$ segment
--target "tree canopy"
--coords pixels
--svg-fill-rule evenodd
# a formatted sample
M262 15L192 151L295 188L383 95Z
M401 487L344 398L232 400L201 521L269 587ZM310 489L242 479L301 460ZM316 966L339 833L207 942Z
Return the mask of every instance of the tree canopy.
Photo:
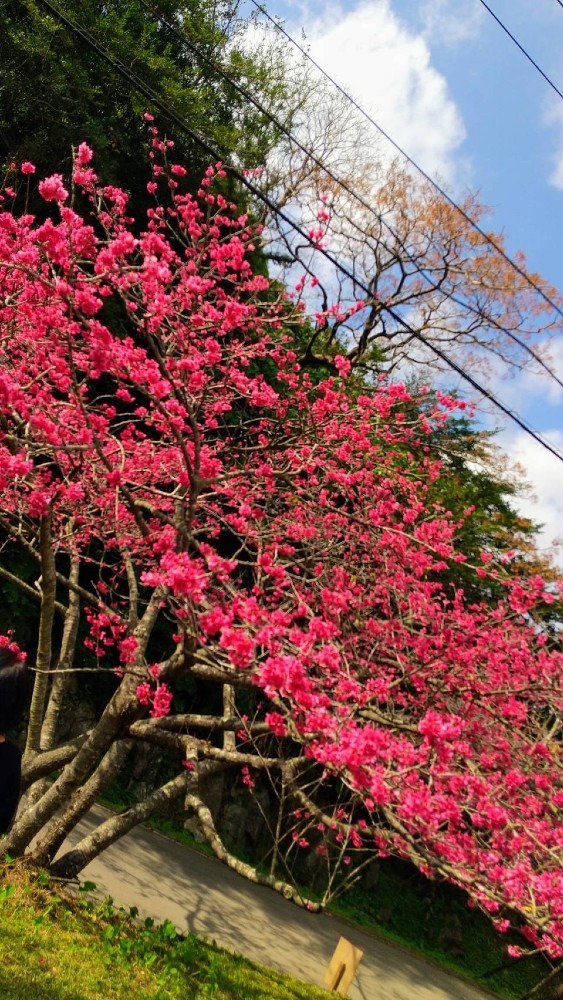
M247 167L259 165L276 140L278 130L232 86L213 71L204 58L220 61L234 79L259 94L285 123L291 122L296 95L288 86L280 54L273 45L261 52L249 53L238 40L244 26L234 0L183 2L179 0L163 0L158 9L167 21L160 20L145 0L107 2L62 0L54 7L82 32L75 33L38 0L5 0L0 6L0 51L3 69L0 84L0 162L32 160L42 176L55 171L70 171L73 147L83 140L95 146L99 167L107 183L119 184L140 199L146 183L146 137L141 124L143 111L150 111L148 98L90 45L91 40L167 105L193 131L215 147L221 157L234 155ZM179 157L193 167L195 183L208 162L207 153L185 132L165 121L164 126L174 134Z
M391 156L343 94L313 76L311 100L298 108L291 133L283 130L273 157L267 158L261 180L278 206L285 207L285 219L267 207L263 209L269 252L287 284L297 282L298 293L316 322L308 343L307 355L311 361L325 357L327 344L345 354L353 364L369 368L375 359L380 368L383 354L388 370L402 371L425 367L431 380L438 372L451 374L450 359L490 386L489 377L525 368L537 372L550 363L549 344L561 331L561 294L539 275L528 272L525 254L506 255L504 235L489 230L490 211L474 193L453 200L446 191Z

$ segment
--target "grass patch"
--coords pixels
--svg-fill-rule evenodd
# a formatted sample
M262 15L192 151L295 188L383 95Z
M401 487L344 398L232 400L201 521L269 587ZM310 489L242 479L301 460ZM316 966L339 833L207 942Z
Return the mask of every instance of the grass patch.
M5 862L0 873L0 912L2 923L0 938L0 997L4 1000L98 1000L101 996L115 1000L197 1000L212 997L216 1000L321 1000L328 995L325 991L302 983L231 954L191 935L179 936L170 921L158 926L149 920L139 923L133 910L129 915L109 902L100 905L69 895L54 892L47 877L31 870L21 862Z

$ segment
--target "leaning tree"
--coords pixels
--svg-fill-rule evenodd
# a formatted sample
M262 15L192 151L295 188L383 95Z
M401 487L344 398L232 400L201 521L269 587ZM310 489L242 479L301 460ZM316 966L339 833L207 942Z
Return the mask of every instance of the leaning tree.
M72 183L86 210L78 213L59 174L40 181L38 190L53 214L45 222L4 210L0 215L0 526L3 532L2 577L39 607L33 690L24 763L29 798L3 845L13 856L24 853L69 878L131 827L175 800L196 817L217 856L242 873L312 907L283 875L287 850L310 850L347 871L377 853L408 857L423 871L463 887L505 930L511 923L551 955L563 954L561 727L563 658L535 611L553 599L556 586L539 577L513 577L485 550L472 569L485 588L492 580L500 595L493 600L469 599L455 582L455 567L467 561L456 541L471 513L454 515L440 506L433 488L442 471L428 442L457 402L441 395L435 406L419 406L403 385L380 380L368 389L349 376L349 361L337 354L335 375L316 383L300 367L285 328L292 305L252 271L248 258L255 237L246 218L212 186L221 168L208 169L196 197L182 192L185 171L153 129L153 206L144 225L129 218L124 192L97 182L88 146L79 146ZM265 774L279 794L278 850L268 876L229 854L201 792L205 778L223 769L237 769L248 784ZM64 838L121 770L133 745L167 750L176 764L173 777L66 849ZM92 724L65 740L59 723L69 679L77 679L99 708ZM187 677L203 684L199 711L175 711L175 693ZM33 165L25 161L21 177L33 178Z

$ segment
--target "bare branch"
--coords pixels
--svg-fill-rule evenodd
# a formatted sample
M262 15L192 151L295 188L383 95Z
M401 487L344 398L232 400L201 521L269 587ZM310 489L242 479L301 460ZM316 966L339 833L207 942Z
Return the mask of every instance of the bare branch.
M215 827L210 810L199 797L192 793L187 795L185 800L186 806L192 809L196 814L203 834L216 855L221 861L248 880L272 889L280 894L286 899L313 912L317 912L322 909L321 905L306 898L293 886L271 875L265 875L259 872L252 866L232 855L225 847Z

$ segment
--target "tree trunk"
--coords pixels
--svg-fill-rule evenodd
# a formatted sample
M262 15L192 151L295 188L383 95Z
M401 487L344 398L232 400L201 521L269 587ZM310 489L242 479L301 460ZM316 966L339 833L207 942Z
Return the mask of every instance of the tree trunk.
M56 587L56 567L51 535L52 512L41 517L40 528L41 578L41 606L36 663L37 672L35 676L30 712L26 748L26 753L32 753L40 750L41 731L43 720L45 701L49 683L49 672L52 656L52 631L55 607Z
M26 809L13 826L3 844L4 850L14 856L20 856L42 828L69 799L124 729L144 714L145 708L139 704L136 694L138 676L134 664L132 671L125 674L119 687L108 703L98 723L92 730L72 760L49 789L32 808ZM135 636L138 640L137 655L137 664L143 663L146 647L160 611L163 594L162 588L156 588L135 631ZM66 832L70 832L70 825Z
M106 752L123 727L137 718L146 711L139 704L135 694L137 683L137 679L128 674L123 680L118 690L113 696L97 724L69 764L37 804L26 810L15 823L3 844L4 850L16 857L21 855L34 837L41 829L68 800L97 762Z
M42 726L40 744L42 750L50 750L54 746L62 702L67 689L71 674L66 672L71 668L73 664L80 617L80 596L70 588L68 598L68 607L65 619L57 672L53 678L49 699ZM79 581L79 560L75 555L72 560L69 578L71 584L77 585Z
M183 795L189 776L184 770L180 775L149 795L146 799L120 814L111 816L94 831L83 839L72 849L51 865L50 871L54 876L72 879L95 857L134 827L165 807L173 800Z
M228 720L234 718L236 713L235 692L235 686L228 684L223 684L223 720ZM223 736L223 750L235 750L236 746L236 738L235 733L225 729Z
M61 816L55 816L42 832L38 842L31 852L31 858L37 865L46 866L51 862L64 842L70 829L74 828L80 820L90 809L99 795L109 784L120 770L132 745L132 741L121 740L113 743L92 776L73 795L68 806Z

